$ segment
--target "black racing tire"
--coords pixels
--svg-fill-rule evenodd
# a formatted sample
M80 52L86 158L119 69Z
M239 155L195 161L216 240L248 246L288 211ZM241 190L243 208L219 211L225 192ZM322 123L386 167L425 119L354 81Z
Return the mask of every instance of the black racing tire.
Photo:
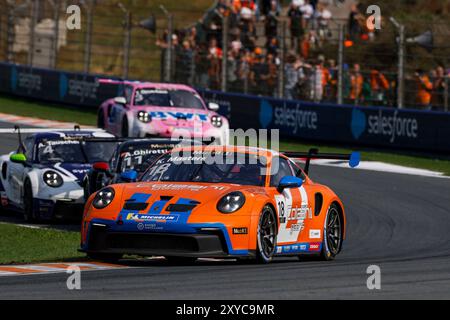
M24 206L23 215L23 219L27 222L32 223L37 222L38 218L39 217L36 217L34 208L32 190L31 181L27 179L24 183L24 187L23 202Z
M256 261L259 263L267 263L271 262L275 253L277 240L277 222L276 215L273 209L267 204L262 210L259 221L257 231L257 240Z
M329 261L334 260L336 256L340 251L343 239L343 225L342 216L340 215L340 211L337 205L333 203L328 209L324 228L323 235L322 249L320 255L320 259L325 261Z
M190 265L196 262L198 258L194 257L189 257L171 256L165 256L165 257L169 264L174 265Z
M87 253L87 255L90 259L99 261L104 262L111 263L115 263L120 260L123 256L122 254L106 253Z
M122 121L121 137L127 138L129 135L129 127L127 117L125 116Z
M104 111L102 109L98 112L97 121L97 127L101 129L105 129L105 122Z

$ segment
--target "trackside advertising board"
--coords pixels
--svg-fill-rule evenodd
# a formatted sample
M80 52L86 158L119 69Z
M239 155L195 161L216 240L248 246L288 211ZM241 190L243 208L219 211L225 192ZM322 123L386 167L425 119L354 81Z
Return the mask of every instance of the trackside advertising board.
M254 129L279 129L282 136L287 137L320 141L346 143L353 145L360 145L395 148L433 151L450 154L450 113L410 110L402 110L380 107L360 107L286 100L239 94L222 93L217 91L198 90L208 102L217 102L220 106L220 113L230 119L231 128ZM122 94L123 86L108 84L100 84L97 80L106 76L42 69L5 63L0 63L0 92L54 102L75 105L82 107L96 108L105 100Z

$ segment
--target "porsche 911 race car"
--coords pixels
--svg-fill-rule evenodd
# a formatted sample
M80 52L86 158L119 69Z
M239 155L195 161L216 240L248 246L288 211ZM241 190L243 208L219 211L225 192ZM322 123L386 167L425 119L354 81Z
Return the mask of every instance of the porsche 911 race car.
M199 139L217 144L228 144L228 131L229 127L228 120L216 112L219 108L218 104L211 103L207 106L198 93L192 88L186 85L108 80L102 79L98 82L105 84L119 84L124 86L124 96L105 101L100 107L98 114L98 126L120 137L156 137L194 139Z
M162 156L147 170L138 182L113 185L102 189L90 197L86 205L82 221L81 250L96 259L112 260L120 258L123 254L152 255L162 256L177 261L194 260L200 257L231 258L254 258L263 263L269 262L276 256L300 256L306 254L318 255L325 260L333 259L341 250L346 231L346 218L343 203L331 189L312 181L307 175L292 159L275 151L246 147L208 146L176 149ZM348 159L353 167L359 162L357 155L338 155L302 154L296 153L292 156L307 158L306 169L311 158Z
M21 212L26 221L35 221L43 219L66 218L81 218L85 201L81 183L84 176L91 167L92 163L110 158L118 142L111 134L104 132L75 130L77 131L45 132L34 133L22 140L19 131L19 143L17 151L0 157L0 194L2 207Z
M160 156L180 144L196 144L196 140L184 140L164 138L151 138L147 139L135 139L127 140L117 145L116 149L110 161L106 162L95 162L92 167L84 178L83 183L84 194L86 201L91 194L108 185L123 182L132 182L139 178L149 166Z

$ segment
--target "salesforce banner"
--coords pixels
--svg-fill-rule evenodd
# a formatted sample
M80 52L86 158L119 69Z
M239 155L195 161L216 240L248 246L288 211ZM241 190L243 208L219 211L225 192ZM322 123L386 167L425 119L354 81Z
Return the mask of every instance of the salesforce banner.
M202 93L206 100L216 102L230 109L230 119L232 127L245 129L254 128L279 129L282 136L317 141L347 143L353 145L360 145L433 151L450 153L450 113L407 110L400 110L391 108L342 106L331 104L320 104L298 101L290 101L278 99L235 94L229 94L213 91L206 91Z
M253 129L280 129L281 136L320 141L345 143L349 144L422 150L450 153L450 113L406 110L399 110L390 108L342 106L331 104L320 104L298 101L292 101L238 94L231 94L214 91L198 90L208 102L217 102L220 106L220 113L230 119L231 128ZM109 98L122 95L123 89L121 85L101 84L96 80L105 76L34 68L0 62L0 92L60 103L75 105L82 107L97 108L104 101Z

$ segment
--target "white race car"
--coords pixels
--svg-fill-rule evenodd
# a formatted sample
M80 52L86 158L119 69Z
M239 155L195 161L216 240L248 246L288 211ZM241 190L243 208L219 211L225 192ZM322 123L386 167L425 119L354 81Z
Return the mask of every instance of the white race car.
M19 145L17 151L0 157L0 209L5 208L21 212L26 221L33 221L60 218L81 218L84 201L83 189L81 184L86 173L90 170L92 163L100 161L108 161L112 155L118 142L114 136L108 133L95 131L77 131L71 131L34 133L25 138L23 143L19 132Z

